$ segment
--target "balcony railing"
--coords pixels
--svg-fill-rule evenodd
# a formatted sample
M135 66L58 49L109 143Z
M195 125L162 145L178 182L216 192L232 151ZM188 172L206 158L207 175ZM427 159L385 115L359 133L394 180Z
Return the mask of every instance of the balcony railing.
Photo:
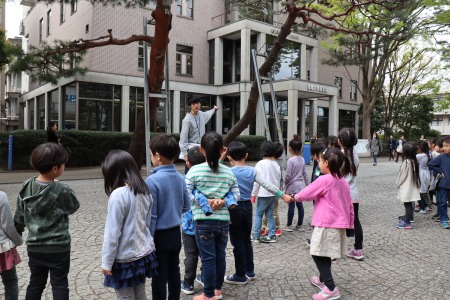
M227 24L246 19L250 19L270 24L274 24L273 19L273 13L268 13L248 7L242 9L232 8L227 10L223 13L219 15L213 17L212 20L215 24L217 28L223 26Z

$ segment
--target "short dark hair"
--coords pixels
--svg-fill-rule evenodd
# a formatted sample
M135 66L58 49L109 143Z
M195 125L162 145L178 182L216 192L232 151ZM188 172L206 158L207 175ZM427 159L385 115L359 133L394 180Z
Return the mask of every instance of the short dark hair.
M63 147L57 143L45 143L38 146L32 151L30 159L30 163L34 169L38 171L42 174L48 173L54 166L60 167L62 165L67 163L68 159L68 154L64 147Z
M343 176L341 172L341 168L344 162L344 155L338 148L332 147L331 148L325 149L322 151L320 155L323 160L328 161L328 167L332 176L338 178L342 178Z
M205 156L201 153L200 148L199 146L194 146L188 150L187 157L188 161L192 167L193 166L206 162Z
M439 147L440 148L442 148L443 147L444 137L441 137L437 139L435 143L435 145Z
M450 136L446 136L445 138L444 136L443 143L450 143Z
M200 97L195 95L191 95L188 99L188 102L187 103L189 107L190 105L196 103L200 103L202 102Z
M55 121L50 121L48 125L48 130L50 130L53 126L57 125L57 122Z
M275 153L274 157L277 158L281 157L283 155L284 151L284 147L281 143L277 142L276 144L275 142Z
M245 157L247 153L247 146L243 143L238 141L234 141L230 143L227 148L227 155L231 156L232 159L236 161L241 161L239 160L245 159Z
M153 155L157 153L158 151L159 155L169 160L173 160L173 161L178 158L180 151L179 145L173 137L167 134L162 134L153 138L150 143L150 149Z
M319 156L320 153L326 148L326 144L321 140L318 140L311 144L310 149L311 155L315 155Z
M127 152L123 150L111 150L107 155L101 166L104 179L104 185L105 193L109 196L114 190L127 184L133 191L134 195L141 194L149 194L150 192L149 188L144 181L141 175L138 167L132 156Z
M275 144L271 141L266 140L266 141L263 142L260 147L260 154L261 158L268 157L275 157L276 155L276 149Z

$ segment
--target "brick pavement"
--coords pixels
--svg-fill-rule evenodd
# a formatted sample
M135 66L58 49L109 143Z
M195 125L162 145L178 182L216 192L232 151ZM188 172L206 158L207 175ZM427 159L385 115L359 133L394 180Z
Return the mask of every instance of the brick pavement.
M360 216L364 231L365 244L365 260L361 262L344 258L333 262L332 268L334 279L342 294L342 299L443 299L450 300L450 288L449 277L450 261L448 257L450 245L450 231L441 229L438 223L431 221L431 214L423 215L416 215L414 229L410 231L398 230L395 226L398 215L404 214L403 205L396 199L395 178L400 164L384 161L374 167L366 160L360 166L358 184L363 201ZM309 299L318 290L308 282L308 277L318 273L303 239L310 236L311 231L284 233L275 244L254 244L256 281L242 286L223 285L224 299ZM115 297L113 291L102 286L100 271L100 255L102 243L103 229L107 208L107 197L103 190L103 183L102 179L77 180L68 177L67 182L75 191L81 203L80 210L71 217L70 224L72 239L71 271L69 275L71 299L110 299ZM19 299L24 299L28 278L26 247L22 245L19 249L23 262L18 266L19 282L21 290ZM0 184L0 189L7 193L14 211L15 200L21 184L16 183ZM227 274L232 274L234 266L231 244L227 248ZM287 211L287 205L280 203L280 221L285 222ZM311 203L306 203L305 208L305 224L311 219ZM51 289L47 287L44 299L51 299ZM180 268L183 273L183 250L180 256L181 261ZM148 281L147 288L149 299L151 298L151 288ZM201 286L195 284L196 293L201 292ZM3 299L3 287L0 285L0 299ZM181 299L193 299L182 294ZM352 241L348 239L347 243L350 247ZM311 169L308 165L307 170L310 175ZM0 178L5 178L2 172Z

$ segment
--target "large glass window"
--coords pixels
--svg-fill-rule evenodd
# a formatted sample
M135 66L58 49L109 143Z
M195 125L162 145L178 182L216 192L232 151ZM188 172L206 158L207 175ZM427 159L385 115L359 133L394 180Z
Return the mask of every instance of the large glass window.
M273 65L272 70L273 79L277 80L290 79L294 78L298 79L300 78L301 50L301 44L290 41L286 41L283 45L280 52L277 62ZM268 47L267 51L270 52L272 48L276 38L273 36L267 35L267 43Z
M324 107L318 107L317 116L317 135L320 137L326 137L330 134L328 134L329 120L329 109Z
M355 129L356 119L355 120L356 113L355 111L345 110L339 110L339 128L350 128Z
M41 95L37 97L37 106L38 110L37 114L38 120L37 128L35 129L46 129L45 118L45 95Z
M179 75L187 75L192 76L193 48L189 46L181 45L176 45L176 74Z
M120 130L121 114L121 86L93 83L79 83L79 103L78 126L79 130L112 131L116 131Z
M76 95L76 84L72 84L63 87L63 92L64 102L62 103L63 107L62 123L62 128L66 130L72 130L76 129L76 100L77 102Z
M137 125L138 118L140 114L144 109L144 89L140 87L130 87L129 116L129 131L132 132L134 131Z
M48 110L50 115L49 121L59 122L59 96L58 89L57 89L48 93L49 101L48 100L49 106Z
M35 129L34 126L35 112L34 103L34 99L30 100L29 100L27 105L28 111L28 129Z
M223 110L222 114L223 118L222 123L222 133L225 134L240 120L240 98L238 97L224 97L223 100Z
M234 42L230 40L224 39L223 48L223 82L224 84L231 83L232 81L232 77L233 71L232 73L233 57L233 52Z

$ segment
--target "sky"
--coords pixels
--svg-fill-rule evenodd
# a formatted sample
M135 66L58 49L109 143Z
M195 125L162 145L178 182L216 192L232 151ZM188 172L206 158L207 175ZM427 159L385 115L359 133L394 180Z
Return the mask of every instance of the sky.
M19 26L22 19L23 11L19 0L15 0L13 1L6 1L6 6L5 4L6 11L5 30L6 28L8 38L12 38L18 35L19 35Z

